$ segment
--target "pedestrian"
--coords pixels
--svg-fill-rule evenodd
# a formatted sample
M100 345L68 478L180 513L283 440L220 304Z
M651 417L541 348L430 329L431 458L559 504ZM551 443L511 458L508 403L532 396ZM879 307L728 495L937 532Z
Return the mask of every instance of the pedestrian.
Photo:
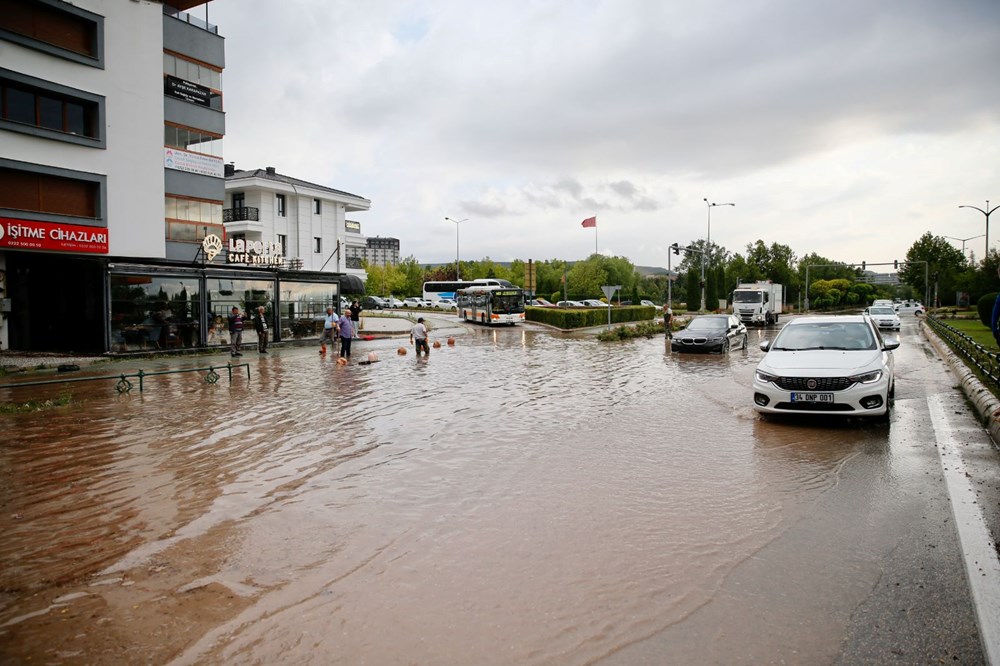
M253 319L254 326L258 337L258 349L259 353L264 354L268 353L267 349L268 341L268 328L266 315L264 306L258 306L257 311Z
M349 359L351 354L351 345L354 334L353 322L350 315L350 309L339 318L338 325L341 345L340 354L341 358Z
M245 315L241 315L238 307L232 306L231 313L228 317L228 322L230 335L231 357L241 356L242 337Z
M418 357L422 350L429 357L428 335L428 331L424 323L423 317L417 319L417 324L411 328L410 339L415 345L415 350Z
M355 299L350 306L350 317L352 324L354 333L354 337L359 337L360 321L360 316L363 308L362 307L357 299Z
M664 316L665 338L672 338L672 320L673 314L669 304L665 306L664 312Z
M326 344L328 340L331 346L335 346L335 339L334 337L336 330L338 318L332 306L326 309L327 315L324 322L324 329L320 340L321 344L320 354L326 354L327 350Z

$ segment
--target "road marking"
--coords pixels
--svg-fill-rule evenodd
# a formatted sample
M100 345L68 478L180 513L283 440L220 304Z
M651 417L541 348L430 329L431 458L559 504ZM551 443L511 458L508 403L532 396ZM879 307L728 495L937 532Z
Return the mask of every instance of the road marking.
M996 550L991 542L989 533L958 448L956 435L940 395L929 395L927 399L931 419L938 445L938 451L962 550L981 638L987 662L995 666L1000 666L1000 561Z

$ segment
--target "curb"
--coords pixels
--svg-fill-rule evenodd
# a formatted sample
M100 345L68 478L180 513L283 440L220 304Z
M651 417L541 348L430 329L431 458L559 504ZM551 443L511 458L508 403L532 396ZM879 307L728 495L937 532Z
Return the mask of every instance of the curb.
M1000 449L1000 401L978 378L957 354L922 320L919 325L924 335L941 358L947 362L953 372L958 378L963 392L972 405L979 417L981 422L989 433L993 442L994 448Z

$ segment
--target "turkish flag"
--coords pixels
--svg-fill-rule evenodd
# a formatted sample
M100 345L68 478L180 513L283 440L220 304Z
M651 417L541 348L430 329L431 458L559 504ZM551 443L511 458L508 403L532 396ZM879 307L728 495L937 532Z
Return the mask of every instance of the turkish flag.
M582 227L587 228L592 228L597 226L596 216L592 217L586 219L582 221Z

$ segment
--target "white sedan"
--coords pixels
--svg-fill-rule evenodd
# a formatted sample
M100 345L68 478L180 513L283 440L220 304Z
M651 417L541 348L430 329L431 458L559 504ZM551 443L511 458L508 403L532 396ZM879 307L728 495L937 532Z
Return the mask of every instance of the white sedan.
M764 415L783 414L812 414L834 416L870 416L888 420L894 394L894 363L892 351L900 346L898 341L883 339L870 318L861 315L803 317L795 319L786 324L772 342L764 341L760 346L765 353L755 372L753 382L753 408Z
M457 311L457 304L455 300L448 298L440 298L434 303L434 307L437 309L452 311Z
M873 306L866 309L866 312L877 326L881 329L889 329L899 331L901 327L901 320L893 307L889 306Z

